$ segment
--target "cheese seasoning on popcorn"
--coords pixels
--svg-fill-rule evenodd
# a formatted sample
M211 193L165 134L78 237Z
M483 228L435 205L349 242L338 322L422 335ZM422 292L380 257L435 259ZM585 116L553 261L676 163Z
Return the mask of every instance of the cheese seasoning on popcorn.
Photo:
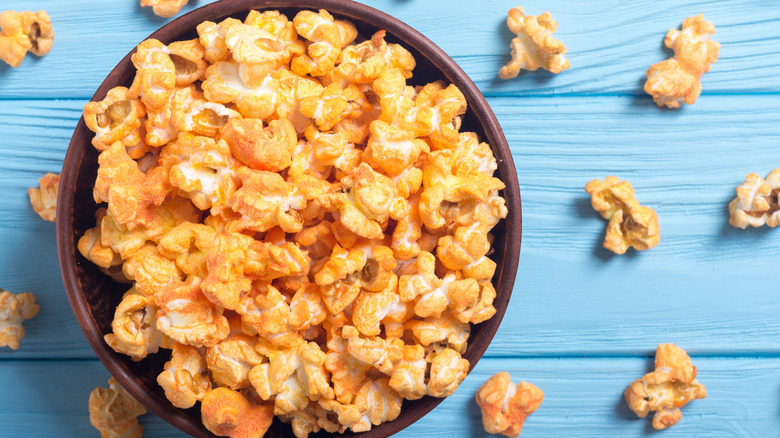
M24 320L30 319L36 316L40 309L33 294L26 292L15 294L0 288L0 347L8 347L16 351L20 346L20 341L25 335L25 331L22 324Z
M18 67L28 51L38 56L44 56L50 51L53 43L54 33L49 15L42 10L37 12L25 11L26 12L6 11L0 13L0 59L13 67Z
M129 283L105 340L114 350L138 360L167 349L172 355L157 378L171 404L185 410L199 403L205 427L218 435L236 437L267 429L274 416L290 424L297 438L324 430L331 433L362 432L399 416L404 399L450 396L466 376L470 365L465 358L471 326L495 315L490 231L507 213L493 152L472 132L459 132L467 100L457 87L439 81L423 85L410 85L416 60L402 46L386 42L384 30L360 42L354 25L321 11L304 10L291 19L276 11L250 12L244 21L202 22L197 28L198 38L165 45L155 39L142 42L131 59L138 72L130 86L111 89L103 100L85 105L84 116L100 158L93 198L100 204L95 225L77 242L80 253L117 281Z
M780 206L778 202L778 193L780 193L780 168L770 172L765 179L754 173L747 175L745 180L736 190L737 197L729 203L730 223L734 227L744 229L749 226L758 227L766 225L772 228L780 224Z
M522 5L510 10L506 21L508 29L516 35L510 43L512 59L499 70L499 78L504 79L510 79L516 77L521 70L534 71L541 68L557 74L570 67L569 61L563 55L568 51L563 43L551 35L557 30L558 24L547 11L538 16L525 14Z

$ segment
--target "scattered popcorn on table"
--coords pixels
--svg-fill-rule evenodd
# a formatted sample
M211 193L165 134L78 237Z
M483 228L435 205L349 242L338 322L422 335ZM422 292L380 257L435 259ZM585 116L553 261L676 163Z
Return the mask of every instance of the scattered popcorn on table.
M487 432L495 434L502 434L512 438L520 435L525 421L529 415L536 411L543 401L544 395L542 391L533 384L523 381L515 384L511 381L508 372L499 372L487 380L478 390L476 396L476 402L480 406L482 413L483 426Z
M545 12L537 17L533 15L525 15L523 7L515 7L508 12L507 25L510 31L517 35L511 42L512 60L500 69L499 73L500 79L508 79L516 77L522 69L532 71L542 68L556 74L570 67L569 61L563 55L568 51L563 43L551 36L557 29L558 25L549 12Z
M596 180L590 181L585 187L585 191L591 195L591 201L593 208L609 221L603 246L617 254L624 254L629 247L633 247L637 250L646 250L655 247L660 241L657 212L648 207L640 206L634 195L633 188L628 181L621 182L618 177L608 176L604 181Z
M13 67L18 67L28 51L38 56L43 56L49 52L53 43L54 33L49 15L42 10L37 12L27 11L23 12L7 11L0 13L0 59Z
M143 430L136 417L147 413L146 408L131 396L112 376L109 380L109 388L97 387L90 393L89 402L89 412L91 425L99 430L102 438L142 438Z
M0 288L0 347L9 347L15 351L19 348L21 339L25 337L25 331L22 325L23 321L30 319L37 315L40 308L34 295L26 292L17 294L12 293Z
M632 382L625 391L625 399L628 405L640 418L644 418L651 411L655 411L652 424L655 429L665 429L678 423L682 417L681 408L689 402L696 399L703 399L707 396L705 387L696 380L697 370L686 352L674 344L661 344L657 346L655 361L655 370Z
M778 193L780 193L780 169L775 169L764 179L754 173L747 175L745 181L736 189L737 197L729 203L730 224L735 227L744 229L749 226L758 227L765 225L774 227L780 224L780 205L778 205Z
M174 16L187 4L189 0L140 0L140 7L152 7L155 15L164 18L170 18Z
M646 72L647 81L644 87L645 92L651 95L659 107L679 108L682 103L693 104L701 93L701 76L710 70L710 64L716 62L719 54L720 44L709 39L715 32L715 28L711 21L704 20L703 15L699 15L687 18L683 21L682 30L671 29L666 35L664 41L665 46L673 50L674 56L664 61L652 65Z
M95 225L79 239L78 251L116 281L129 283L105 340L114 350L139 361L163 348L173 352L156 379L174 406L191 409L199 403L205 427L220 436L262 436L274 416L290 423L297 438L322 430L332 433L361 432L399 416L403 400L452 395L471 367L465 355L472 326L495 315L490 230L508 215L492 149L472 132L459 132L467 101L458 88L442 81L411 85L415 59L404 47L387 43L383 30L357 43L357 28L322 11L301 11L291 20L276 11L250 12L244 21L233 18L197 26L198 38L166 44L156 40L143 41L131 58L137 72L130 88L114 87L102 100L85 105L84 116L99 154L93 197L99 204Z
M59 174L46 173L39 181L39 188L29 188L28 191L30 202L35 212L43 219L50 222L55 222L56 216L57 200L60 176Z

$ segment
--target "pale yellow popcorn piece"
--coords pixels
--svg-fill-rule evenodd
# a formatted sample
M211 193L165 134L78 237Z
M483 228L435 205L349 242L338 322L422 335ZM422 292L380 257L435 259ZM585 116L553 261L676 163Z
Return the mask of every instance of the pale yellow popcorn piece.
M321 8L317 13L306 10L300 11L293 19L294 26L299 35L311 42L307 48L307 53L294 57L291 64L291 69L299 75L324 76L335 66L342 49L353 41L357 36L357 30L353 24L343 20L335 20L333 16Z
M23 321L32 318L38 314L40 308L34 295L26 292L18 294L14 294L5 290L0 287L0 347L9 347L15 351L19 348L21 339L25 336L25 331L22 325Z
M752 173L748 175L745 180L737 189L737 197L729 203L730 224L735 227L744 229L749 226L758 227L765 225L774 227L780 224L780 207L778 203L778 194L780 190L780 169L775 169L768 175L766 179L762 179L758 174Z
M294 345L301 340L300 334L292 329L290 321L292 314L285 297L277 288L269 284L257 282L248 293L240 298L235 310L240 316L242 322L248 326L258 334L276 345L287 346Z
M352 326L346 325L340 329L341 335L332 336L329 340L328 339L325 366L331 373L331 381L333 385L335 399L340 402L349 404L352 400L359 386L363 382L366 372L372 367L355 358L349 353L348 348L350 339L357 338L359 335L358 331Z
M488 279L492 278L497 265L490 259L486 255L490 249L487 227L476 221L473 225L455 227L453 234L442 237L438 242L437 251L438 258L446 268L455 271L462 271L464 277L478 279Z
M28 191L30 202L35 212L43 219L50 222L55 222L58 191L60 176L59 174L48 173L39 179L39 188L29 188Z
M392 389L387 378L378 378L380 379L367 380L357 391L353 405L362 414L359 420L350 425L350 430L354 432L361 432L370 430L373 425L378 425L385 422L394 420L400 415L402 400L401 396Z
M521 433L524 423L529 415L536 411L543 401L544 395L540 389L531 383L522 381L515 385L507 372L499 372L487 380L478 390L476 396L476 402L481 407L483 426L488 433L501 434L510 437L518 437Z
M591 201L593 208L609 221L603 247L617 254L624 254L629 247L633 247L637 250L646 250L655 247L658 243L660 238L657 213L649 207L640 206L634 195L633 186L627 181L621 182L618 177L608 176L604 181L594 180L588 183L585 187L586 192L591 195Z
M53 43L54 33L49 15L42 10L37 12L27 11L23 12L7 11L0 13L0 59L13 67L18 67L28 51L38 56L43 56L49 52Z
M338 65L332 72L333 76L342 77L354 83L362 84L371 82L387 69L394 68L401 68L407 78L411 77L416 63L411 53L398 44L388 44L385 40L386 31L382 30L375 33L370 39L355 45L346 46L340 54Z
M428 144L420 138L414 138L411 133L381 120L376 120L370 124L370 135L362 158L374 168L383 172L390 177L396 177L410 169L415 169L420 175L420 183L422 178L422 171L414 166L422 154L427 154L430 150Z
M83 256L102 269L107 269L118 266L122 264L122 259L118 253L114 251L111 247L102 243L101 229L101 225L106 214L106 208L100 208L96 213L96 219L98 226L88 229L79 240L77 246L78 250Z
M646 72L647 81L644 87L645 92L653 96L655 103L660 107L665 105L670 108L678 108L683 104L694 104L701 92L701 76L710 70L710 64L716 62L719 54L720 44L709 39L715 32L715 28L711 21L704 20L703 15L699 15L687 18L683 21L682 30L672 29L666 34L664 41L665 46L673 50L674 56L664 61L652 65Z
M215 435L233 438L253 438L262 437L270 426L273 420L273 409L271 405L257 405L250 402L239 392L223 387L219 387L208 392L201 403L201 413L204 426Z
M442 278L438 277L435 272L435 255L424 251L416 257L414 273L400 276L398 289L401 299L406 302L415 300L414 309L415 314L424 318L431 316L438 317L448 307L458 311L474 305L478 298L480 289L476 279L461 279L454 273L449 273Z
M680 408L692 400L706 398L706 388L696 380L697 370L686 352L674 344L661 344L657 346L655 362L655 370L631 383L625 391L625 399L628 405L640 418L644 418L650 411L655 411L652 424L655 429L665 429L678 423L682 417Z
M204 278L207 274L207 259L209 251L217 233L213 227L203 224L186 222L178 225L162 237L159 242L158 251L167 258L175 261L177 267L186 275Z
M171 354L171 358L164 366L164 370L157 376L157 381L164 390L166 396L174 406L184 409L192 407L206 395L212 388L205 359L197 348L179 343L174 343Z
M170 18L174 16L187 4L189 0L140 0L140 7L152 7L155 15L164 18Z
M507 25L510 31L517 35L511 42L512 60L500 69L499 76L503 79L509 79L517 76L522 69L533 71L542 68L556 74L568 68L571 64L563 55L568 51L563 43L551 36L557 29L558 25L549 12L545 12L537 17L533 15L527 16L524 12L523 7L515 7L508 12Z
M108 381L109 388L97 387L90 393L89 404L90 423L100 432L102 438L142 438L143 430L138 421L137 417L147 413L146 408L129 394L112 376Z
M249 74L249 70L234 61L220 61L208 67L205 74L206 79L202 84L205 98L210 101L223 104L234 103L241 114L247 117L264 119L273 114L281 101L279 80L270 74L265 74L255 85L254 80Z
M206 358L208 368L215 383L220 386L225 386L235 390L243 389L250 386L249 373L255 366L261 363L264 359L253 349L257 339L242 333L232 334L212 347L207 349Z
M128 91L127 96L134 99L139 98L149 111L159 110L167 103L176 85L176 67L170 56L169 48L156 39L148 39L139 44L131 59L137 71L134 81Z
M395 279L388 288L379 292L370 292L364 291L354 300L352 308L352 321L356 328L365 336L378 336L381 332L380 323L384 326L385 337L402 337L404 329L403 323L409 320L413 315L413 306L409 303L403 302L396 290L397 280Z
M404 398L410 400L417 400L427 394L427 386L425 381L428 364L425 360L425 351L421 345L405 345L403 348L403 357L396 366L388 382L390 386Z
M277 36L260 27L242 23L241 21L232 18L228 18L218 24L223 33L225 44L234 60L240 64L247 65L262 65L269 69L279 67L290 59L291 54L284 41L280 40Z
M220 61L226 60L228 56L228 49L225 40L224 30L216 23L208 21L204 21L198 25L196 29L201 43L205 51L204 58L210 63L214 64Z
M430 375L428 383L428 395L435 397L447 397L453 394L456 389L465 378L469 368L469 364L468 360L462 358L458 352L450 348L446 348L438 353L431 353L430 366Z
M127 146L133 146L141 140L141 134L140 130L142 119L146 114L146 108L140 100L128 97L128 89L124 87L115 87L108 91L105 98L98 102L90 102L84 106L83 114L86 126L95 133L91 143L98 151L102 151L115 142L120 141Z
M154 298L150 296L144 296L134 287L125 293L122 300L116 309L112 323L112 333L105 335L104 340L113 350L127 355L136 361L143 359L149 354L156 353L165 342L163 334L156 327L157 322L156 317L157 307L154 303Z

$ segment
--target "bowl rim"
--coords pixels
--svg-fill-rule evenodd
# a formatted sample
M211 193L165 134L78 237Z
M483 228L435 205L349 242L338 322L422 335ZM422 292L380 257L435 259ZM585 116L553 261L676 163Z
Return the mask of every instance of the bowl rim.
M506 187L503 191L504 197L511 206L505 219L505 252L501 261L500 274L492 280L498 293L494 302L496 313L489 321L491 329L479 343L470 338L469 347L464 357L474 357L470 362L469 373L484 353L499 327L513 289L519 260L522 224L521 202L515 166L507 141L496 117L486 99L468 76L446 52L418 31L399 19L372 7L350 0L222 0L197 8L165 24L147 37L169 42L194 29L200 23L206 20L214 21L253 10L262 10L283 8L316 10L323 9L339 17L368 23L386 31L413 48L436 66L449 83L455 83L467 99L469 109L488 138L479 138L491 145L496 156L499 174ZM169 402L150 396L146 386L117 358L117 354L103 340L103 335L90 311L85 297L82 293L76 268L79 258L72 220L65 220L73 217L76 179L85 153L91 145L78 140L79 134L90 135L82 116L79 120L68 147L61 172L60 189L58 196L58 214L56 220L57 248L61 274L69 302L79 325L89 344L105 367L132 396L165 421L184 432L197 437L214 437L200 423L194 424ZM389 436L411 425L436 407L445 399L426 396L420 401L423 406L411 415L399 416L396 420L384 423L360 434L346 433L347 436L358 435L365 437ZM130 58L137 48L133 48L103 80L90 101L101 100L106 94L133 66Z

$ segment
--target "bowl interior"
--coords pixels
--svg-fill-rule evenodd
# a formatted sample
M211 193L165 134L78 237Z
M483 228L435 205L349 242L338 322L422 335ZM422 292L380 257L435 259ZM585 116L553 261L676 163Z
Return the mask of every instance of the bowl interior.
M503 193L510 213L492 232L495 237L492 259L498 264L493 281L497 294L494 305L498 311L493 318L472 328L469 346L463 357L469 360L472 368L483 354L499 326L512 291L519 257L521 230L520 196L514 164L506 141L495 117L481 93L455 62L429 40L402 22L368 6L346 0L234 0L214 3L195 10L172 21L151 35L166 44L174 41L196 38L195 26L205 20L217 22L230 16L243 20L250 9L276 9L291 18L301 9L326 9L337 18L347 19L355 25L362 37L370 37L375 31L387 30L386 41L403 45L418 61L410 84L421 85L437 80L456 84L467 98L468 109L463 119L461 131L477 132L481 140L490 144L498 162L497 176L507 185ZM167 349L137 362L110 349L103 340L103 334L110 333L114 310L129 286L114 282L78 253L76 244L85 231L95 225L95 212L98 207L93 200L92 191L96 176L98 151L91 146L92 132L88 130L82 117L75 130L63 164L58 202L57 229L58 251L63 279L68 297L78 322L91 346L112 375L134 396L150 410L184 432L197 437L213 437L202 425L198 406L187 410L172 407L155 378L171 355ZM394 421L385 423L359 435L366 437L382 437L392 435L420 418L440 403L441 399L426 396L416 401L404 401L402 414ZM114 86L129 86L136 72L130 60L131 52L112 70L91 100L101 100ZM276 420L266 436L273 437L291 436L290 427Z

